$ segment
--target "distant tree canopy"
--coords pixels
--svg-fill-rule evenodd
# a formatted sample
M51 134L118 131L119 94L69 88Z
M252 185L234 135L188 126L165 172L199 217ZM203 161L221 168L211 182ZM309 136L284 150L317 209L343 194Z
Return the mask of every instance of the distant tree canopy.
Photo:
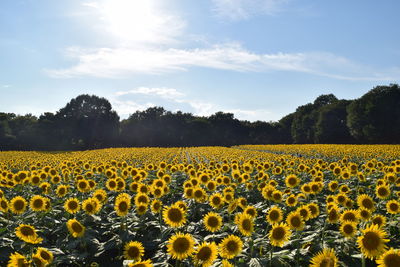
M198 116L188 113L168 111L161 107L154 107L132 113L128 118L121 121L107 99L92 95L79 95L55 113L46 112L37 118L31 114L21 115L0 112L0 150L75 150L122 146L196 146L213 145L228 146L242 144L340 143L400 143L400 88L396 83L388 86L378 86L356 100L339 100L333 94L323 95L316 98L314 102L303 105L277 122L256 121L254 122L237 120L232 113L218 112L209 116Z

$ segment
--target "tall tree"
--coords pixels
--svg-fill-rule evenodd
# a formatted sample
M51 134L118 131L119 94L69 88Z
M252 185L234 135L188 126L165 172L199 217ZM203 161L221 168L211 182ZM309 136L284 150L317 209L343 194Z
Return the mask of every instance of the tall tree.
M58 111L56 115L57 119L62 129L61 134L67 142L75 148L87 149L88 148L95 148L111 146L118 136L119 130L119 117L116 112L112 110L112 107L108 100L94 95L89 95L85 94L72 99L66 106Z
M396 84L392 84L388 86L378 86L374 88L360 98L355 100L349 105L348 110L347 124L350 130L350 132L359 142L370 143L400 143L400 87Z

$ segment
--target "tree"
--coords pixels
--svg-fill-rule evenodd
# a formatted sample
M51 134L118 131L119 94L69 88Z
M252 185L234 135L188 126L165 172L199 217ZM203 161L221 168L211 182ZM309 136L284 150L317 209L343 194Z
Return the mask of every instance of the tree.
M374 88L360 98L355 100L349 105L348 109L347 124L350 130L351 135L360 142L367 143L400 143L400 89L398 84L392 84L388 86L378 86Z
M319 110L319 114L315 129L315 143L324 143L339 144L354 143L354 138L350 134L349 130L346 123L347 121L347 106L353 101L345 100L339 100L324 106Z
M112 110L112 107L108 100L94 95L89 95L85 94L72 99L66 106L58 111L56 115L57 121L62 130L61 134L67 142L67 145L80 149L95 148L110 146L115 142L119 132L119 117L116 112Z

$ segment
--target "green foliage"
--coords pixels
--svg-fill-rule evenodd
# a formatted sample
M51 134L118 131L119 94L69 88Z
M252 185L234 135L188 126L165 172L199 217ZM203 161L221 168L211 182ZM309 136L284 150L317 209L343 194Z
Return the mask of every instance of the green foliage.
M400 134L400 87L396 84L392 84L388 86L378 86L371 90L366 94L349 105L348 109L347 124L350 130L350 132L359 142L370 143L398 143Z

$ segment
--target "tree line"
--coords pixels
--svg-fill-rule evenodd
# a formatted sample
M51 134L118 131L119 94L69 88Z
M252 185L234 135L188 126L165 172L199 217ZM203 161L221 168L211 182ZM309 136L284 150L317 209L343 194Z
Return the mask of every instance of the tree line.
M322 95L316 98L314 102L300 106L292 113L275 122L271 121L267 122L263 121L250 122L236 119L232 113L218 112L210 116L197 116L190 113L168 111L161 107L152 107L142 111L137 111L122 121L107 99L92 95L79 95L55 113L47 112L37 117L30 114L22 115L0 112L0 150L80 150L110 147L153 146L171 147L182 146L229 146L243 144L285 144L326 143L337 144L360 143L383 143L387 144L400 143L400 87L396 83L385 86L377 86L356 100L337 99L333 94Z

